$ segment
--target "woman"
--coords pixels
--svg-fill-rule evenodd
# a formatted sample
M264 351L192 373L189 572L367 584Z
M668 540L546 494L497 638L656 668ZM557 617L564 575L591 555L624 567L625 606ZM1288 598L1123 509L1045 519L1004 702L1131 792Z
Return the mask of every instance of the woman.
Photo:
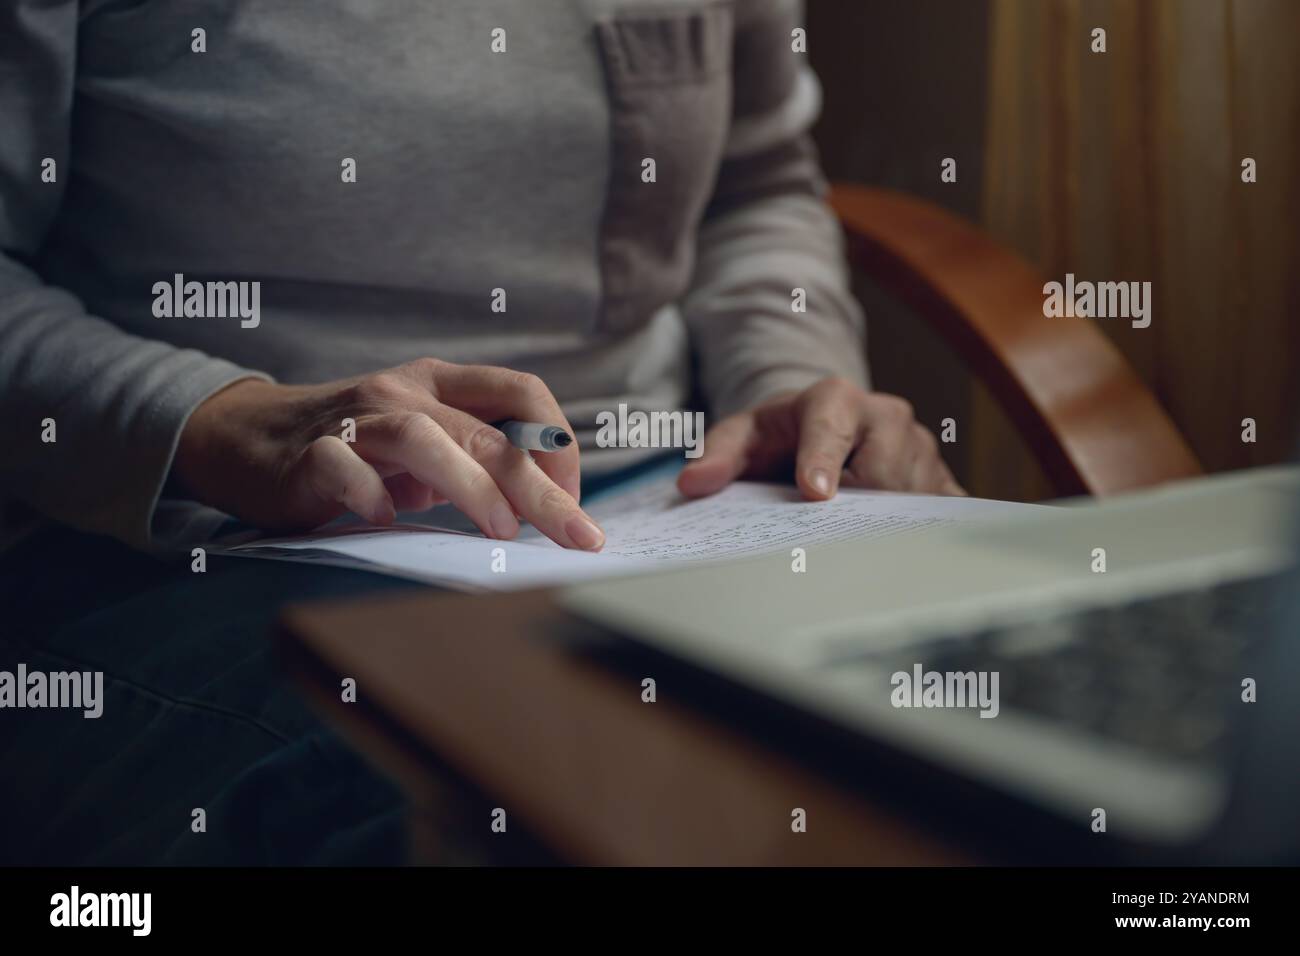
M684 494L710 494L739 476L791 475L809 499L830 499L841 481L887 489L961 493L904 401L868 391L858 310L848 291L837 226L820 198L822 182L807 134L820 100L791 0L634 3L615 0L269 3L223 0L190 3L18 0L0 11L0 252L0 361L5 497L80 532L43 530L10 557L22 653L93 654L126 685L156 690L204 657L200 609L226 620L233 606L259 621L306 582L300 571L278 571L277 587L249 596L247 571L226 569L197 583L129 557L99 534L144 550L191 542L230 516L266 528L308 528L349 510L375 523L449 499L491 537L513 538L522 517L568 548L599 549L604 533L580 508L579 447L530 460L487 424L506 417L566 424L579 438L586 478L634 464L636 450L591 448L596 414L619 407L681 409L698 393L713 416L702 456L681 471ZM188 595L168 634L175 663L139 676L119 637L157 629L156 614L124 609L123 596L144 582L157 602L179 587ZM87 601L62 607L67 624L60 638L33 596L70 554L130 573ZM258 741L174 807L240 789L246 759L279 759L311 726L305 719ZM235 288L258 312L244 321L200 295L180 309L154 308L157 285ZM114 725L111 690L97 734L168 754L147 715ZM248 661L261 661L260 628L242 628ZM204 685L204 702L234 709L219 681ZM168 853L157 839L140 859ZM340 438L350 418L356 441Z

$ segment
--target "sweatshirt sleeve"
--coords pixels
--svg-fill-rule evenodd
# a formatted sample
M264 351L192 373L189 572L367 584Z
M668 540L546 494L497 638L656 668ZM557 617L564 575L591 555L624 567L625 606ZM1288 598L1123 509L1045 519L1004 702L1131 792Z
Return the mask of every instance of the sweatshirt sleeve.
M840 227L824 200L826 187L808 131L820 110L820 87L802 52L792 50L792 31L800 25L801 5L797 0L750 0L737 6L733 61L734 92L731 128L716 188L699 230L695 271L683 308L699 360L705 396L717 417L744 409L779 391L802 389L825 377L838 376L867 386L863 318L850 290Z
M88 314L80 301L68 291L47 285L31 266L59 210L65 181L72 172L69 129L74 87L78 3L73 0L7 0L0 9L0 255L0 496L27 504L47 516L84 530L109 534L140 547L149 547L151 519L184 423L196 405L227 384L257 374L203 354L128 335L109 322Z

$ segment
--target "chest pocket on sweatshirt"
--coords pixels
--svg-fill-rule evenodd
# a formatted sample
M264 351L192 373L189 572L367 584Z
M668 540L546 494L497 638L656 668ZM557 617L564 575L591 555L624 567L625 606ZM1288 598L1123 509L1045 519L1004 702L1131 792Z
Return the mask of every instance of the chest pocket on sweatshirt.
M679 298L687 288L693 264L696 229L714 186L730 123L733 14L728 3L675 9L620 13L597 24L596 34L609 90L611 133L610 171L599 245L602 286L601 331L618 332L645 322L658 308Z

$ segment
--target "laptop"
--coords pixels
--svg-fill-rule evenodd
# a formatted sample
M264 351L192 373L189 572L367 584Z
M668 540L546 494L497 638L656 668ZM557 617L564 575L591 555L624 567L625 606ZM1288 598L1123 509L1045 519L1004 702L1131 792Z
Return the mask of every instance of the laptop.
M1300 592L1295 519L1300 512L1300 468L1278 466L1199 479L1101 501L1069 502L1030 517L937 529L910 538L848 541L808 548L801 563L784 554L567 587L559 599L569 610L663 664L709 678L696 689L740 688L768 720L755 730L794 747L831 754L831 763L875 776L887 764L890 788L906 784L941 816L952 817L953 799L983 799L1003 816L998 832L1031 834L1037 859L1270 863L1300 860Z

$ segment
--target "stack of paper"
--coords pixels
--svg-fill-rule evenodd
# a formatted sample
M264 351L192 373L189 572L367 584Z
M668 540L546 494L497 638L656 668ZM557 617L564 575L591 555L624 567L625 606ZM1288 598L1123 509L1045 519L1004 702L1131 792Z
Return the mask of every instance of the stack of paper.
M1039 506L975 499L896 494L844 489L830 502L806 502L792 486L740 482L709 498L689 500L680 496L671 477L602 500L587 509L607 533L605 548L596 554L563 549L527 525L515 541L502 541L450 529L434 515L434 525L402 525L386 529L359 526L336 528L294 538L265 539L227 548L227 554L358 567L467 590L505 590L571 582L662 567L669 563L729 559L853 538L916 533L955 522L1019 514Z

